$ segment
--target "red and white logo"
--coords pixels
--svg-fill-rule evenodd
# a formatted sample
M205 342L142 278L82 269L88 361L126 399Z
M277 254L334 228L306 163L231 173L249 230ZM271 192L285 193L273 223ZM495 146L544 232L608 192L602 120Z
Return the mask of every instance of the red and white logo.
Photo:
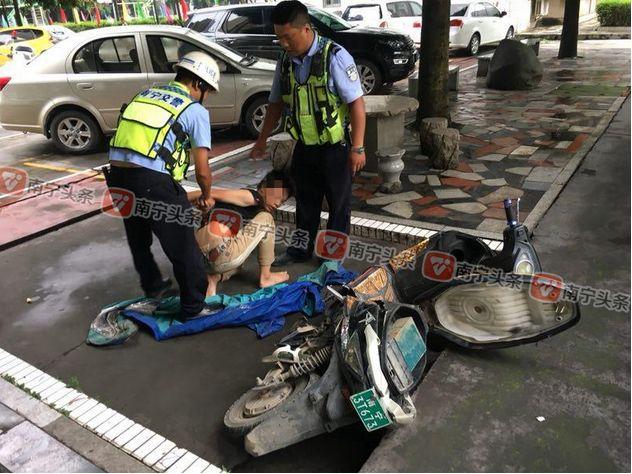
M133 213L135 206L135 196L133 192L122 188L110 187L104 192L102 202L102 210L104 214L119 218L127 218Z
M429 251L424 257L422 268L422 275L427 279L440 282L446 282L453 279L456 269L456 258L452 255L448 253L437 251Z
M332 260L343 260L347 256L349 249L349 236L344 233L332 230L320 230L317 235L315 245L315 254L320 258Z
M214 209L211 214L209 224L209 229L211 233L220 237L228 237L228 238L236 236L240 230L242 222L242 216L237 212L226 209Z
M529 293L532 298L538 301L546 303L553 303L558 301L561 297L564 286L563 279L558 275L546 273L537 273L532 276Z
M28 185L28 173L24 170L13 167L0 167L0 193L7 194L20 195L24 193Z

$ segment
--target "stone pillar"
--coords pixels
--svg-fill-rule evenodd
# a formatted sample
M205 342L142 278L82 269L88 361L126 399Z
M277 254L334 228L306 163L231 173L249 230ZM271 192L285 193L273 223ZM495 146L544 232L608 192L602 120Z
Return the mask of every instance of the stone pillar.
M422 153L426 155L430 155L432 151L431 131L436 130L447 129L448 125L448 119L441 117L430 117L422 120L420 130L420 144Z
M402 187L400 179L401 173L405 167L402 158L406 150L395 147L387 147L389 148L379 149L376 154L378 158L378 168L379 174L382 178L382 184L380 187L380 191L384 193L397 193L401 191Z
M430 133L432 144L432 151L430 155L430 159L433 167L437 169L454 169L458 166L459 152L459 146L460 136L457 129L448 128L446 129L433 129Z
M274 171L283 171L289 175L293 152L296 145L296 142L289 133L282 132L271 137L269 143L270 157Z

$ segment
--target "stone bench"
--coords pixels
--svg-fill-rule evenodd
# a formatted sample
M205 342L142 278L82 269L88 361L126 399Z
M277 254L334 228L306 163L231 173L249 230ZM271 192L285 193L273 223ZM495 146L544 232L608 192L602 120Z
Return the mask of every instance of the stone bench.
M460 66L456 65L449 65L448 82L448 91L457 91L459 86L459 78ZM408 93L409 97L418 98L418 71L408 77Z
M478 62L477 71L477 77L486 77L488 72L490 63L493 56L493 52L488 53L477 56L477 64Z

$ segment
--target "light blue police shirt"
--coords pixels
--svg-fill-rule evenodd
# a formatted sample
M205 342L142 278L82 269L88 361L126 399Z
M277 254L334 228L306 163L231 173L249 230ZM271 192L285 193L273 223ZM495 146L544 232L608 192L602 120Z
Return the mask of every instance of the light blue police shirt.
M356 65L352 57L347 50L338 45L337 51L330 56L328 86L330 91L340 97L344 102L348 104L354 101L363 95L363 92ZM295 78L299 83L304 84L308 78L311 66L313 56L322 48L322 44L319 40L319 36L315 32L314 40L307 53L303 58L293 57L291 59L294 64ZM281 93L280 89L281 85L281 70L282 60L277 61L275 74L268 102L277 103L282 101Z
M211 148L211 134L209 113L200 103L196 102L187 107L181 114L177 120L182 126L185 133L189 136L191 143L191 148ZM120 161L134 164L163 173L169 174L164 162L161 158L151 159L141 154L129 150L115 149L110 149L109 154L110 161ZM164 146L172 152L174 148L175 135L171 130L167 136ZM173 81L168 86L177 87L186 91L186 87L180 83Z

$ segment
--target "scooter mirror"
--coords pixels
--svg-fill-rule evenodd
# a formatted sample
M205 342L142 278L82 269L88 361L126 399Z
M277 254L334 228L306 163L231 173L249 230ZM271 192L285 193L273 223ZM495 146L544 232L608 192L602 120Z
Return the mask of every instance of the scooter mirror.
M562 299L566 289L562 283L543 292L529 276L513 275L511 287L489 280L479 275L480 279L475 283L464 283L448 289L432 301L425 312L430 316L431 331L439 334L458 345L470 348L495 348L519 345L534 342L562 331L577 323L580 317L579 305Z

